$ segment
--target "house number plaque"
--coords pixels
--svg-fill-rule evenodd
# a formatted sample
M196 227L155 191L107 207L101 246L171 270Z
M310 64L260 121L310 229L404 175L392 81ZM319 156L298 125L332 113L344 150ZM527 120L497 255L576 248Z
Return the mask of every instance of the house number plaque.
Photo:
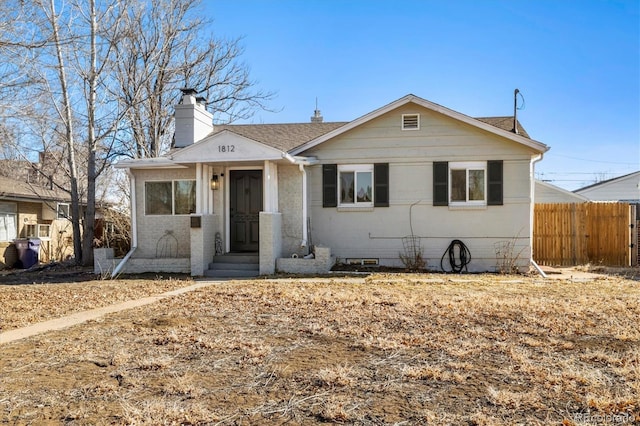
M218 151L221 153L231 153L235 152L235 145L219 145L218 147Z

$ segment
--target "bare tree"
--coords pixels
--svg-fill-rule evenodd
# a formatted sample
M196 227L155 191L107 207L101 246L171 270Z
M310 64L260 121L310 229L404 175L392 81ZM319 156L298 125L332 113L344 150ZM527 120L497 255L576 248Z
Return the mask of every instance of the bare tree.
M248 68L238 60L242 52L239 40L216 40L208 29L209 22L200 17L197 1L189 0L50 0L6 0L0 12L0 77L20 74L20 78L0 80L0 116L7 130L11 129L10 120L20 120L20 127L31 132L14 138L24 151L21 157L26 158L28 149L40 148L49 160L66 159L57 172L56 185L70 193L75 254L77 263L91 264L93 260L95 205L97 201L97 181L116 156L140 158L160 155L169 148L172 135L173 106L179 98L179 88L194 86L210 100L208 106L218 121L227 122L249 117L258 108L266 108L265 104L274 95L256 89L249 77Z
M126 105L129 130L121 154L138 158L159 156L169 148L172 139L173 107L179 99L181 88L188 87L194 88L208 100L207 104L217 121L227 123L250 116L258 109L266 109L266 102L273 98L273 93L257 90L255 82L250 79L248 67L239 60L243 52L239 39L224 40L215 38L210 29L211 22L203 18L199 10L199 2L191 0L149 0L128 8L126 12L126 26L129 30L119 44L118 63L115 64L119 86L114 94Z

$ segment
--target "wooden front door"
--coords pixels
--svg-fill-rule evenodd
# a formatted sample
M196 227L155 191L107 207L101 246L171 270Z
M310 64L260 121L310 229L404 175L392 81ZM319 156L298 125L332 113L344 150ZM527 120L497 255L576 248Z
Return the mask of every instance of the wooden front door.
M262 170L231 170L230 175L230 239L232 252L257 252L259 248L259 213L262 209L263 204L262 185Z

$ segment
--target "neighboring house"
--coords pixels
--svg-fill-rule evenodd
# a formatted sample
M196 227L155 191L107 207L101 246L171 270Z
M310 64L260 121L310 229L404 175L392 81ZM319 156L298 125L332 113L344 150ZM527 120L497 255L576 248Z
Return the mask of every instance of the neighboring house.
M640 203L640 170L623 176L603 181L575 190L574 193L586 197L592 201L615 201L636 204Z
M40 239L39 254L39 261L61 260L73 253L72 234L71 222L69 221L70 201L68 194L28 182L24 179L16 179L0 175L0 267L13 267L18 259L14 241L19 238Z
M212 126L212 117L192 91L186 91L175 113L175 148L165 157L122 161L116 166L130 170L132 206L132 250L114 272L179 271L197 275L216 275L216 259L231 262L235 253L253 253L261 275L282 271L328 271L334 258L340 262L403 266L402 256L411 255L415 247L428 268L440 270L440 260L453 239L464 241L471 255L468 271L495 271L501 255L495 250L509 246L514 266L527 271L531 258L534 167L549 147L530 138L520 126L514 133L512 116L476 119L410 94L350 122L325 123L317 110L310 123ZM302 259L315 249L315 259ZM109 256L95 255L103 263Z
M589 202L588 198L543 181L537 180L535 182L535 204L546 203L580 203Z

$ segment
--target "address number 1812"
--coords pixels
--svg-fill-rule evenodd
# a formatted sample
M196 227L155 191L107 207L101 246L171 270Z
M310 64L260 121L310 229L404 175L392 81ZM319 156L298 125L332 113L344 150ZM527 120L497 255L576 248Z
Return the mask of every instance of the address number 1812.
M218 151L221 153L231 153L235 152L235 145L219 145L218 147Z

